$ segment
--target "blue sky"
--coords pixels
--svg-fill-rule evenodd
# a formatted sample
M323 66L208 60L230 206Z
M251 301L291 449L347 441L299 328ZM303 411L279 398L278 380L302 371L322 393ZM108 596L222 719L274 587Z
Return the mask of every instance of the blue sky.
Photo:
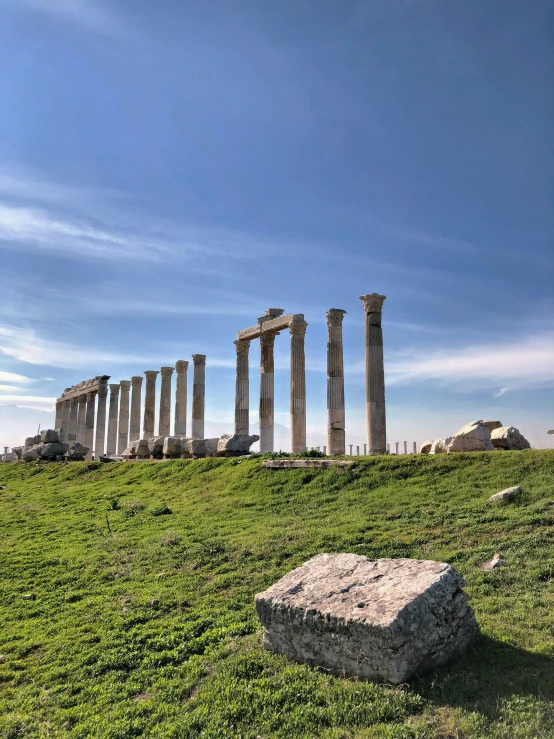
M447 3L442 0L279 0L197 0L184 4L175 0L0 0L0 430L0 444L17 444L37 426L53 425L53 399L68 385L104 372L117 381L201 352L207 354L207 418L226 431L234 409L234 337L269 306L306 314L307 323L308 442L325 443L325 312L329 307L345 308L347 442L364 442L363 311L358 295L376 291L387 295L384 311L389 442L446 436L468 421L485 417L516 425L537 446L554 445L546 430L554 427L554 113L553 0ZM276 420L288 426L288 336L276 341ZM251 346L251 408L256 411L258 346Z

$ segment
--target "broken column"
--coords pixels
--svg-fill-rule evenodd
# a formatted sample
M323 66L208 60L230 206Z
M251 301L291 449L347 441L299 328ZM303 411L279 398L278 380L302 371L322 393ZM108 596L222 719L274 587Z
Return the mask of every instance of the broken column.
M365 312L365 347L366 369L366 416L368 443L370 452L384 453L386 449L386 424L383 343L381 323L382 317L382 304L387 297L374 293L361 296Z
M143 378L140 376L133 376L131 379L131 385L132 389L131 394L130 420L129 427L129 443L140 439L140 424L141 402L141 393Z
M260 365L260 390L259 413L260 452L266 452L273 451L274 441L274 346L275 338L278 332L265 332L260 335L261 358Z
M187 390L188 370L189 362L184 360L178 360L175 365L176 373L176 390L175 413L174 427L175 431L175 436L186 436L187 406Z
M121 391L119 407L119 416L118 435L117 454L121 455L128 445L129 425L129 405L130 399L129 397L131 382L127 380L122 380L120 384Z
M106 456L112 456L116 454L117 442L118 407L120 384L109 384L110 392L108 418L108 429L106 449Z
M330 309L326 315L328 331L327 358L327 407L328 439L329 455L345 455L345 409L344 376L343 345L342 331L343 317L346 311L339 309Z
M295 320L290 323L291 347L290 394L291 447L291 452L297 454L306 451L306 392L305 369L305 336L307 324L304 320Z
M194 365L193 382L192 417L192 424L191 433L193 438L204 439L204 433L205 395L205 377L206 355L200 354L193 354L192 357Z
M171 379L174 369L173 367L161 367L161 377L160 400L159 413L158 434L165 437L170 435L171 405Z
M249 434L249 356L250 340L236 340L234 343L236 347L236 384L235 407L235 434Z
M106 413L106 404L108 389L106 382L99 384L98 393L98 399L96 421L95 446L94 449L96 458L98 458L104 454L105 448Z
M96 391L87 393L86 399L87 401L86 410L85 422L84 441L84 446L88 448L88 451L86 455L86 459L91 461L92 457L94 439L95 407Z
M156 379L159 371L145 371L144 374L146 378L145 399L143 426L143 439L149 439L154 435L155 417L155 403Z

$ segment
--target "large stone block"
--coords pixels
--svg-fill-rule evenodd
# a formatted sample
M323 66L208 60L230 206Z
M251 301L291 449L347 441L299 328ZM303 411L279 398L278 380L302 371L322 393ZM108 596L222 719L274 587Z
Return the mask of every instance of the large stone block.
M57 431L52 429L47 429L42 431L40 435L41 439L41 444L55 443L59 443L60 439L59 435Z
M495 449L491 442L491 435L486 425L481 421L475 421L464 426L457 432L445 446L447 452L457 452L488 451Z
M216 454L219 440L219 437L215 438L205 439L190 439L186 444L186 450L189 451L192 456L200 458L208 455L212 455Z
M134 441L125 449L121 455L123 459L134 459L136 458L140 459L149 458L150 454L148 440L144 439L139 439Z
M35 445L35 437L33 436L31 437L26 437L24 444L24 447L31 447Z
M39 460L38 446L30 446L32 447L25 448L21 457L22 460L26 462Z
M482 420L481 423L483 423L488 429L491 434L492 434L493 430L497 429L501 427L502 427L502 423L499 421Z
M181 455L182 447L182 442L180 437L167 436L164 440L163 447L163 455L166 457L178 457Z
M406 559L373 559L353 554L320 554L288 574L264 592L255 596L256 611L264 628L264 645L268 650L286 655L296 661L327 669L335 674L401 684L413 675L442 665L463 651L478 634L478 627L465 595L461 576L447 563Z
M40 459L47 459L49 460L54 459L58 456L63 454L68 451L69 445L56 442L50 442L41 444L36 447L37 452Z
M253 443L257 442L261 438L257 435L235 434L227 434L221 436L218 441L217 448L217 452L228 456L248 454Z
M492 431L491 436L491 441L494 448L510 450L522 450L528 448L531 446L528 440L522 435L518 429L512 426L507 427L501 427Z
M148 439L148 444L150 455L155 458L161 458L163 454L163 447L165 436L153 436Z

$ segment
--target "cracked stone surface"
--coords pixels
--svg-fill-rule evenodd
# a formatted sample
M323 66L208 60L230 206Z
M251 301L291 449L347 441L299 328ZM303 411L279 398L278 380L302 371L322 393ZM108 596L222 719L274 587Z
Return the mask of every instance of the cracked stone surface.
M463 578L447 563L406 559L373 559L353 554L319 554L255 597L256 610L264 629L264 645L268 650L283 654L296 661L327 669L335 674L400 684L411 677L444 664L463 651L478 634L478 627L462 587Z

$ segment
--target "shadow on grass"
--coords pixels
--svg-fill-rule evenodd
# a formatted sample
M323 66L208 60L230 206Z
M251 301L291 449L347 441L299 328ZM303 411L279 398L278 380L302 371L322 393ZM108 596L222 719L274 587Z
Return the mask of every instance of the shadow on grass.
M414 680L412 687L434 704L461 708L491 716L497 712L499 700L509 699L515 696L531 697L548 701L554 701L554 659L544 655L535 654L490 638L482 636L466 654L453 664L424 677Z

